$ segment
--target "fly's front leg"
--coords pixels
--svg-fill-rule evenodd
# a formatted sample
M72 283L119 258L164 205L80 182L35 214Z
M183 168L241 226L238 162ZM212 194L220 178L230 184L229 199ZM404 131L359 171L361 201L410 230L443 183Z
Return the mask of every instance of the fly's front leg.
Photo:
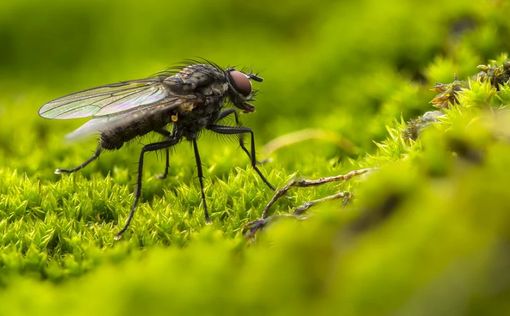
M68 169L64 169L58 168L54 171L55 174L70 173L76 172L77 171L83 168L99 157L102 150L101 145L99 144L95 151L93 155L81 164L73 168Z
M237 126L240 126L239 114L238 113L235 109L228 109L222 112L221 112L217 120L218 121L232 114L234 114L235 122ZM244 141L243 134L239 134L239 144L242 149L248 156L251 160L251 155L244 143Z
M232 114L235 114L235 118L236 124L239 124L237 111L236 110L231 108L232 109L228 109L220 113L216 121L222 120L223 119L228 116Z
M251 153L246 149L241 141L240 143L242 148L243 148L250 158L252 166L259 176L263 181L269 188L274 191L275 189L271 184L264 176L258 168L257 165L255 146L254 133L250 128L246 127L238 126L237 127L218 125L211 125L206 128L210 130L220 134L235 135L240 135L244 134L249 133L251 137Z
M158 142L145 145L141 150L138 165L137 183L135 188L134 199L130 212L126 221L122 229L116 234L115 239L118 240L122 237L123 233L127 230L132 220L137 206L141 195L142 185L143 165L144 157L145 153L159 150L163 149L168 148L178 143L179 139L177 138L173 138L166 141Z

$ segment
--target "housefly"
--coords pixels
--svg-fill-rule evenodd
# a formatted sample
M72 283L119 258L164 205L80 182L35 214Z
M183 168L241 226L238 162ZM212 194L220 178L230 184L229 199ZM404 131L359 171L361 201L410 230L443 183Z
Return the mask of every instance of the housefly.
M141 195L144 155L148 152L166 150L166 165L162 178L168 174L169 162L169 148L186 139L192 143L200 186L203 206L206 222L210 220L204 192L202 166L197 143L197 139L201 131L205 129L216 133L239 136L239 145L248 156L254 169L266 185L274 191L273 187L257 167L253 129L239 125L239 111L254 112L254 106L250 103L255 93L252 89L251 81L262 82L263 79L255 74L242 72L233 68L224 69L214 63L206 61L200 62L193 61L187 64L145 79L126 81L97 87L70 94L48 102L40 108L39 115L45 118L56 119L92 118L67 136L72 139L94 134L99 134L99 143L93 155L78 166L68 169L56 169L55 174L70 173L80 170L99 157L103 150L113 150L121 148L123 144L136 137L152 132L162 135L164 140L144 145L141 150L138 162L138 171L133 203L129 214L123 227L116 235L116 239L120 239L122 235L128 228L134 214ZM231 114L235 117L236 126L223 125L220 121ZM245 146L242 135L250 135L250 150ZM235 107L225 107L229 102ZM172 126L171 131L166 130L168 126Z

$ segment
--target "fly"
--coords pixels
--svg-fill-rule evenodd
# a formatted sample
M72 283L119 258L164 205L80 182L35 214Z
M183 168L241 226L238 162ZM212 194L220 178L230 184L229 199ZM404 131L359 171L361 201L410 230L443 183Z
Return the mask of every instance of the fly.
M222 134L239 136L239 145L248 156L254 169L266 185L274 191L274 188L257 167L254 136L252 129L240 125L238 111L253 112L255 108L250 103L255 93L252 89L251 81L262 82L263 78L251 73L244 73L233 68L224 69L211 62L190 64L143 79L120 82L89 89L67 95L49 102L42 106L39 111L40 116L51 119L68 119L88 117L93 118L66 136L71 140L93 134L99 134L99 142L94 154L78 166L67 169L55 169L56 174L76 172L98 158L103 150L113 150L121 148L123 144L136 137L152 132L162 135L165 140L144 145L139 155L137 179L132 207L124 225L114 238L119 239L128 228L132 220L141 195L144 155L148 152L165 150L166 156L165 170L161 178L167 177L169 165L169 149L184 139L192 142L206 221L211 222L205 198L201 160L196 140L203 129ZM234 115L236 126L222 125L220 121L230 115ZM245 146L242 135L250 134L250 150ZM233 108L224 108L227 103L234 104ZM173 127L171 132L165 128L171 123Z

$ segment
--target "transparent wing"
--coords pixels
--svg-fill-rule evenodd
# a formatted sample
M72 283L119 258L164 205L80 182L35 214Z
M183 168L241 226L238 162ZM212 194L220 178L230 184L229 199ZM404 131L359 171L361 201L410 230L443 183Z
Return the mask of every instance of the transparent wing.
M42 106L39 111L40 116L53 119L66 119L88 117L90 116L99 117L129 110L138 107L154 103L165 99L169 94L167 88L163 85L160 77L122 82L98 87L74 93L68 95L49 102Z
M94 134L98 134L105 131L112 130L121 126L128 128L137 121L147 116L154 115L170 111L170 110L179 106L184 102L186 102L184 98L171 97L156 105L149 107L145 107L135 108L129 111L123 113L119 113L115 115L107 115L95 117L91 119L72 132L66 135L67 140L78 140Z
M72 132L66 135L66 139L71 140L78 140L94 134L98 134L105 130L109 126L116 126L119 121L122 117L122 115L118 116L105 116L94 118L88 121Z

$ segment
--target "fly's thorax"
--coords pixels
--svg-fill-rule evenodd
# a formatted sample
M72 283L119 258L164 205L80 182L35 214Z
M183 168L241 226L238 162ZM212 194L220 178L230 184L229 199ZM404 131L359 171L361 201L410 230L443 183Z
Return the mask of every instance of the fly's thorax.
M194 108L201 105L203 102L191 101L187 101L180 104L179 104L178 108L178 112L183 113L187 113L193 111Z
M185 67L175 74L175 75L165 78L163 82L171 91L178 94L201 93L206 93L208 88L212 85L219 84L223 84L227 82L227 79L223 70L217 68L211 65L205 64L194 64ZM215 92L226 93L227 89L220 89Z
M222 97L227 95L229 88L227 81L221 82L216 81L200 89L199 88L199 93L205 96L220 96Z
M179 113L185 114L188 113L193 112L192 116L209 116L213 113L217 112L224 102L228 95L228 84L225 82L215 82L197 89L193 94L189 94L182 98L177 107Z
M171 119L174 123L179 122L183 124L204 127L215 122L224 103L225 97L220 95L215 95L211 96L203 96L194 100L180 104L176 112L171 114L175 116ZM193 123L197 122L197 124Z
M229 90L229 85L224 71L211 65L203 64L196 64L185 67L178 73L171 77L166 79L165 83L169 84L171 90L177 98L182 100L176 109L176 113L172 113L170 119L181 135L189 139L195 139L201 130L214 123L218 117L224 102L228 96Z
M179 111L171 116L170 119L177 129L179 133L188 139L195 139L201 131L208 126L215 123L218 117L223 105L225 97L221 96L208 96L201 99L202 102L197 102L179 107Z

